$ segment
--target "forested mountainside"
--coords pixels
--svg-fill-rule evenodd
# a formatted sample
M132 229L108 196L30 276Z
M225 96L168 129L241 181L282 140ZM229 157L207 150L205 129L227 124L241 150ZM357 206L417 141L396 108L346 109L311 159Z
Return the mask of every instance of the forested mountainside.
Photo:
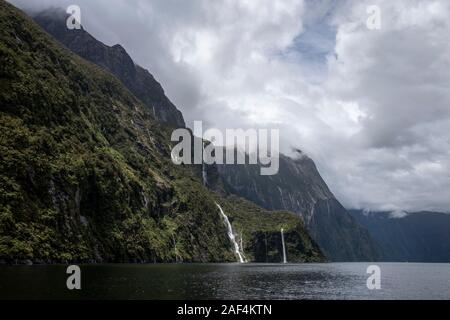
M82 27L79 29L69 30L66 26L67 15L63 9L53 8L38 13L33 15L34 20L47 32L72 51L87 60L104 68L116 76L153 114L155 118L160 121L175 127L184 127L185 123L182 114L166 96L162 87L147 70L134 63L134 62L123 47L119 44L110 47L97 40Z
M170 127L160 122L149 107L132 94L119 79L105 69L85 60L61 45L22 12L4 1L0 0L0 261L45 263L75 261L92 262L155 262L196 261L201 262L236 261L234 244L228 235L229 229L217 205L219 202L235 230L241 249L250 261L274 261L280 257L278 235L281 228L285 228L287 253L295 261L323 261L323 256L297 216L288 212L268 212L249 202L212 192L203 186L198 166L175 166L171 160ZM268 240L262 245L262 233Z

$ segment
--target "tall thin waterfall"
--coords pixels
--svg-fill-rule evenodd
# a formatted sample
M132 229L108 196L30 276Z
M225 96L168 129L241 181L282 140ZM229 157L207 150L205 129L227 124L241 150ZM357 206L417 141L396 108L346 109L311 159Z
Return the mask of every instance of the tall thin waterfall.
M176 244L176 240L174 234L172 234L172 236L173 243L174 249L175 261L177 264L178 260L177 249Z
M206 166L203 162L202 165L202 177L203 185L206 186L207 186L208 182L207 177Z
M205 144L206 143L202 142L202 177L203 185L206 186L207 186L208 182L206 168L204 154L204 150Z
M244 249L243 248L243 239L242 232L241 230L240 239L240 250L243 254Z
M218 207L221 214L224 219L226 226L227 226L228 236L234 247L234 251L238 258L238 262L242 263L246 262L243 254L240 250L239 246L237 242L230 222L228 218L223 211L221 207L218 203L216 203L217 207Z
M287 263L286 252L285 248L284 235L284 230L285 229L281 228L281 237L282 241L283 257L283 263Z

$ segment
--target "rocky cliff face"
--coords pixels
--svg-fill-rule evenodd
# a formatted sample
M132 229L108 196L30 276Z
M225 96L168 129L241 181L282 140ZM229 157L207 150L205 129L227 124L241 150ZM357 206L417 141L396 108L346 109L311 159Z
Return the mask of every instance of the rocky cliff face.
M284 237L286 250L287 262L322 262L326 260L318 245L309 235L302 220L298 216L291 212L285 211L268 211L256 206L251 202L243 199L234 195L228 195L219 200L232 223L239 243L242 241L242 249L248 261L263 262L283 262L283 253L281 233L282 228L284 231Z
M220 202L240 234L250 261L260 256L254 244L255 234L277 232L273 228L285 227L288 233L286 245L295 261L322 261L323 255L308 235L299 218L291 213L271 213L251 203L233 207L242 200L223 197L204 187L197 166L177 166L172 163L170 153L172 145L170 141L171 127L154 119L152 110L125 88L124 84L105 69L87 61L65 48L20 11L4 1L0 0L0 262L28 261L39 262L174 262L178 261L197 262L236 261L224 222L215 203ZM114 54L105 49L104 54ZM268 245L267 250L277 250ZM261 213L261 219L253 218Z
M308 157L299 151L296 160L280 154L280 169L277 175L269 176L260 176L259 165L218 165L218 170L229 191L247 199L269 210L287 210L297 213L303 220L311 235L330 259L336 261L369 261L377 259L378 252L370 236L365 228L361 227L332 194L328 187L321 177L313 161Z
M116 76L149 110L152 115L158 120L175 127L185 127L184 119L181 113L166 96L162 87L147 70L135 64L131 58L122 46L118 44L111 47L104 44L96 39L86 31L83 28L79 30L70 30L66 28L66 20L67 16L65 12L59 9L51 9L34 15L33 18L43 29L72 51L89 61L104 68Z
M364 226L368 229L372 237L377 243L382 250L382 261L399 262L450 262L450 235L448 231L450 228L450 214L439 213L435 212L424 212L410 213L399 217L387 212L364 212L360 210L350 210L350 213Z

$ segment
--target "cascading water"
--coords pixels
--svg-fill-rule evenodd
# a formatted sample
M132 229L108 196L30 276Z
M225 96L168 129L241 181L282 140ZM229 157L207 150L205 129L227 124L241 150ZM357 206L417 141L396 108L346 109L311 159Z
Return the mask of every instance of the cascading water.
M207 186L208 182L207 177L206 167L204 163L202 163L202 177L203 185L206 186Z
M282 241L283 257L283 263L287 263L286 252L285 248L284 235L284 230L285 229L281 228L281 237Z
M241 230L240 239L240 251L243 252L244 251L243 246L243 239L242 232Z
M176 244L176 240L174 234L172 234L172 236L173 243L174 249L175 261L177 264L178 260L177 249Z
M238 262L242 263L246 262L244 256L242 251L241 253L239 246L237 242L230 222L228 218L223 211L221 207L218 203L216 203L217 207L218 207L222 217L223 217L226 225L227 226L228 236L234 247L235 254L236 254L238 258Z
M202 146L202 177L203 185L206 186L207 186L208 182L207 177L206 166L204 160L205 162L205 158L204 151L205 144L203 141Z

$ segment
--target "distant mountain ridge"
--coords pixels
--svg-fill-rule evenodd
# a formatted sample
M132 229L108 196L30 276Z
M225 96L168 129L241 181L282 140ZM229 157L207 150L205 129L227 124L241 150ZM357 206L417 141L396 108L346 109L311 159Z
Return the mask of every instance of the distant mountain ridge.
M424 212L410 213L397 217L393 216L390 212L365 212L361 210L348 210L356 220L368 229L372 237L380 247L382 251L382 261L401 262L450 262L450 214L433 212Z
M166 96L162 87L147 70L135 64L124 48L118 44L110 47L95 38L82 28L78 30L69 30L66 26L66 19L68 15L61 9L57 8L53 8L34 14L33 18L43 29L54 37L65 46L85 59L103 67L119 78L128 89L149 108L154 117L160 121L175 127L185 127L185 123L182 114Z
M247 199L269 210L286 210L294 212L302 218L311 235L329 258L334 261L370 261L378 259L379 253L367 230L354 219L333 195L319 173L313 161L301 151L297 151L296 159L280 154L279 172L272 176L260 176L260 165L218 165L218 171L229 191Z

